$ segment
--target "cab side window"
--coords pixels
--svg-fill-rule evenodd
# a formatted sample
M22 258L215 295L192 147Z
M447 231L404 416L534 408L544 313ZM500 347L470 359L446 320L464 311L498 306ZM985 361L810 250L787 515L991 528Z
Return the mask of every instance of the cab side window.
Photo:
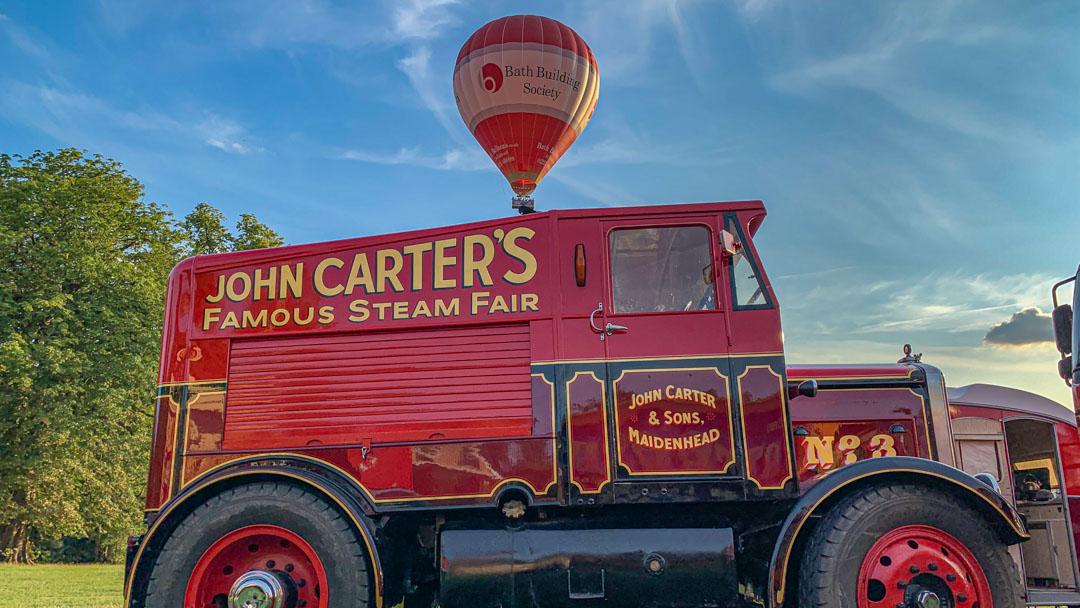
M771 305L769 298L756 266L751 256L749 248L745 244L743 234L734 215L729 215L726 224L726 229L735 236L737 252L731 259L731 278L734 303L737 308L765 308Z
M682 226L614 230L609 235L613 289L613 313L619 313L712 310L716 308L714 293L710 231L705 226Z

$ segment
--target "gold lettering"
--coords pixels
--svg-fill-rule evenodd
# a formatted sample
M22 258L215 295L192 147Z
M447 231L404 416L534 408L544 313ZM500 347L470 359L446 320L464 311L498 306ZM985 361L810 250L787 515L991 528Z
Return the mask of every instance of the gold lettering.
M216 293L212 295L207 295L204 300L211 303L217 303L224 297L225 291L225 275L222 274L217 277Z
M538 303L538 294L528 293L521 295L521 311L528 311L539 312Z
M380 302L372 304L372 307L377 310L378 314L378 320L385 320L386 316L386 309L390 307L393 304L389 302Z
M431 318L432 316L431 312L425 300L421 300L416 303L416 305L412 313L412 318L416 318L421 316Z
M441 299L436 299L435 304L435 317L441 317L456 316L460 314L460 302L459 298L452 298L449 302L445 302Z
M357 299L350 302L349 307L350 312L355 313L348 316L349 321L358 323L366 320L370 317L369 302L365 299Z
M834 436L827 436L821 437L809 436L804 437L803 445L805 452L805 468L808 470L815 469L826 470L831 469L834 463L833 456L833 446Z
M488 305L488 297L491 293L486 291L478 291L471 294L471 315L477 315L480 307Z
M447 255L446 250L453 248L456 244L457 240L452 238L434 241L434 272L433 287L436 289L445 289L457 287L456 279L446 279L444 275L444 270L455 265L457 261L456 257Z
M226 314L220 326L220 329L237 329L240 327L239 322L236 315L234 311L230 311L226 313Z
M872 452L870 457L874 458L881 457L887 457L896 456L897 452L894 447L895 443L893 436L885 434L878 434L871 438L869 446Z
M404 301L398 301L393 303L393 319L397 320L408 319L409 318L408 302Z
M432 250L432 245L429 241L424 243L409 245L403 247L403 252L410 256L411 272L411 287L413 291L418 291L423 289L423 253L427 252Z
M489 313L503 312L508 313L510 312L505 299L501 295L496 295L493 300L490 308Z
M474 287L474 278L479 277L480 286L492 286L493 282L488 268L494 257L494 243L489 236L482 234L469 235L464 238L463 287ZM475 248L479 245L483 251L479 260L475 259Z
M524 284L533 278L537 270L537 264L536 259L531 252L518 245L516 241L520 239L530 241L536 232L526 227L517 227L508 232L502 242L503 249L505 253L519 261L523 267L520 272L508 270L503 275L503 279L512 284Z
M266 271L266 275L264 278L262 269L257 269L254 271L253 292L253 301L260 301L261 297L261 292L265 289L267 295L266 299L271 300L275 300L275 286L277 279L277 271L276 267L271 267Z
M320 261L314 272L313 279L315 289L318 294L324 297L332 297L341 294L344 288L340 283L332 287L328 286L325 282L323 275L327 268L334 268L339 269L344 266L344 261L335 257L329 257Z
M843 455L845 464L851 464L857 461L858 457L855 451L861 444L859 437L855 435L843 435L837 443L837 450Z
M300 308L293 308L293 323L299 326L305 326L311 323L314 319L315 315L315 311L314 307L308 307L308 316L305 318L301 316Z
M320 325L330 325L334 320L333 306L326 305L319 308L319 317L317 321Z
M242 328L248 328L265 327L267 323L268 314L266 310L260 310L257 315L253 315L250 310L244 310L242 316Z
M290 312L286 309L275 309L270 314L270 323L275 327L282 327L289 323L290 317Z
M344 290L344 295L352 295L355 288L358 285L362 286L367 294L371 294L376 292L373 283L366 253L359 253L354 255L350 271L350 276Z
M240 302L246 299L250 295L251 289L251 276L244 272L236 272L231 275L226 283L226 292L227 296L231 301ZM237 291L234 287L238 278L241 284L241 290Z
M287 291L294 298L298 299L302 297L302 277L304 264L301 262L297 264L295 269L288 265L281 265L278 298L285 299Z
M203 331L208 331L210 327L211 323L216 323L219 319L219 315L222 309L220 308L206 308L204 311L202 327Z
M395 249L384 249L377 251L376 255L378 278L378 289L380 293L385 292L387 280L392 284L394 292L403 292L404 289L398 277L399 272L402 270L403 264L402 254ZM385 267L387 259L391 261L390 268Z

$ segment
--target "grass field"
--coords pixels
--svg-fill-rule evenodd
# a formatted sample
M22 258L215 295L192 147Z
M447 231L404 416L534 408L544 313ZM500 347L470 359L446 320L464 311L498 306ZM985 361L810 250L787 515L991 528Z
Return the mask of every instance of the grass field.
M120 608L123 602L122 589L123 567L119 565L51 565L29 566L0 564L0 608Z
M29 566L0 564L0 608L120 608L123 602L122 591L123 565L51 565Z

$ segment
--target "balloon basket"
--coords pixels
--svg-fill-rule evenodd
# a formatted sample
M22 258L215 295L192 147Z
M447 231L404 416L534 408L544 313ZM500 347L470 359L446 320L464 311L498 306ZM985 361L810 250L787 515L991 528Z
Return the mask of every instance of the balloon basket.
M518 195L520 196L514 196L512 200L512 209L516 210L523 215L535 212L534 205L534 199L528 196Z

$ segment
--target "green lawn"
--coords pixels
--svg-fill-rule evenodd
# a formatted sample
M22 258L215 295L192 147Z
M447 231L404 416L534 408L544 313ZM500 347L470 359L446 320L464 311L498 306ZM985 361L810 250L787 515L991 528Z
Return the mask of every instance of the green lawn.
M122 587L123 567L119 565L49 565L31 566L0 564L0 608L121 608L123 600Z
M123 601L122 587L123 565L47 565L31 566L0 564L0 608L120 608Z

